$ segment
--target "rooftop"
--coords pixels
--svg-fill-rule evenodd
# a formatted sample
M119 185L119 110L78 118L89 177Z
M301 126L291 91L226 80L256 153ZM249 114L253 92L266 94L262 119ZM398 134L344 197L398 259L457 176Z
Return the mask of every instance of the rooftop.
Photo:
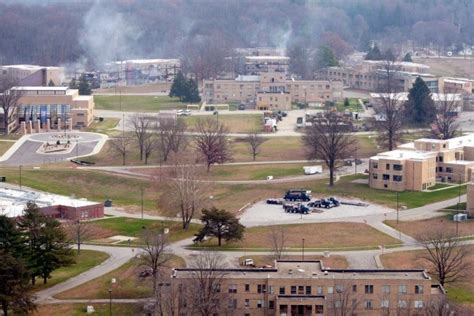
M248 60L257 61L276 60L287 61L289 60L289 57L285 56L280 56L274 55L272 56L248 56L244 57Z
M379 153L378 155L370 158L371 160L388 159L406 160L409 159L419 159L421 160L436 156L436 152L419 151L415 150L403 149L396 149L396 150Z
M32 191L14 189L4 188L0 188L0 214L9 217L14 217L21 216L25 207L28 202L35 202L39 208L57 205L72 207L81 207L98 204L96 202L89 201L85 199L80 199L59 195L47 193L43 193Z
M57 86L21 86L17 87L13 87L12 90L31 91L66 91L70 88L67 87Z
M292 279L302 278L307 279L381 279L414 280L429 280L429 277L424 270L413 270L373 269L331 269L323 266L322 261L289 261L281 260L276 262L276 268L243 268L221 269L225 274L225 278L252 279L270 278L281 279L287 278ZM179 268L175 270L174 277L179 278L190 278L197 269L189 268Z
M39 70L43 68L55 69L62 68L60 67L43 66L35 65L23 64L19 64L17 65L6 65L0 66L0 67L5 68L13 68L27 70Z
M395 99L399 101L407 101L408 99L408 92L401 92L399 93L370 93L370 97L375 99L380 98L385 98L389 97L391 100ZM463 99L461 95L462 94L446 93L448 94L438 93L432 93L431 96L433 100L433 101L437 102L444 101L462 101Z

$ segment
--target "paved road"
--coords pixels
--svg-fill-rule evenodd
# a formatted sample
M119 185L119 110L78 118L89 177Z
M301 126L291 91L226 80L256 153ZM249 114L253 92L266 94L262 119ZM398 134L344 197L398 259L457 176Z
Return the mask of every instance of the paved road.
M54 286L38 292L35 294L38 303L42 303L52 301L52 297L57 294L73 288L103 275L118 268L130 260L135 254L132 248L86 245L82 245L81 248L83 249L101 251L107 253L110 257L101 264L79 275Z

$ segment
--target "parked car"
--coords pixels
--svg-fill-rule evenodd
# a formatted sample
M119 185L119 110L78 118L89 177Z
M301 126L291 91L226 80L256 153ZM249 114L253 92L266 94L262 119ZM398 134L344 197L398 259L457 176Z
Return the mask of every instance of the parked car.
M299 189L297 190L288 190L284 196L284 200L289 201L302 201L306 202L311 200L311 191Z

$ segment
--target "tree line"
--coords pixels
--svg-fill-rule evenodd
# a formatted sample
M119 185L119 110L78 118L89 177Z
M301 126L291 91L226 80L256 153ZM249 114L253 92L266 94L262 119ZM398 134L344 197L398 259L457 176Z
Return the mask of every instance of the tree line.
M310 1L300 0L291 1L279 0L269 7L264 1L233 1L229 0L217 1L208 0L179 2L168 0L153 1L147 0L136 2L119 2L107 3L107 14L100 19L89 19L99 10L104 10L103 6L95 6L93 1L58 1L45 4L41 1L20 4L0 3L0 18L2 22L0 33L0 64L26 63L53 65L80 62L90 66L96 62L97 54L102 52L117 59L138 58L179 57L185 67L198 74L198 78L214 76L223 67L224 59L234 47L274 46L290 50L299 45L305 45L313 49L323 46L329 46L337 56L352 49L366 50L371 40L381 41L386 47L408 40L424 45L446 46L455 43L474 43L474 32L470 25L474 2L459 0L452 1L438 0L429 1L385 0L375 2L363 0ZM108 38L107 28L116 18L128 16L127 22L135 30L133 38L127 34L113 33L118 37L122 36L127 39L118 46L112 45L114 38ZM84 34L98 36L93 44L95 49L85 44Z
M30 290L39 277L45 285L54 270L74 263L74 254L65 232L57 220L43 215L34 203L29 202L24 210L22 215L15 220L4 215L0 216L0 303L2 307L3 315L7 316L11 313L25 314L36 308Z

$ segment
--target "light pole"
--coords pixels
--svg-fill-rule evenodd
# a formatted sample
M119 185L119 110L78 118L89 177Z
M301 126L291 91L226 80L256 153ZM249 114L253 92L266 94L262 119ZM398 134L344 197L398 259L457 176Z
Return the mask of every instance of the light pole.
M305 240L303 237L302 242L302 261L304 261L304 256L305 244Z
M144 192L143 187L141 187L141 217L143 220L144 216L144 200L143 196Z
M397 209L397 229L399 225L399 192L396 192L396 201L397 207L396 205Z
M22 165L19 165L19 187L21 191L22 189Z
M108 289L109 295L109 316L112 316L112 289L110 288Z

